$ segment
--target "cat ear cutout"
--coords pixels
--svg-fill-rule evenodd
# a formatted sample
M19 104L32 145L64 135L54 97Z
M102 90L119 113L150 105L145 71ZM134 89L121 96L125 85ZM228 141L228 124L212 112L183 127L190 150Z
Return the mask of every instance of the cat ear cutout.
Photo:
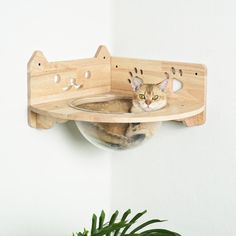
M29 62L28 63L28 70L29 72L33 70L35 71L39 71L43 70L47 66L48 62L47 60L41 51L35 51L32 56Z
M96 58L106 60L104 59L109 59L111 56L108 50L105 46L101 45L97 50L96 54L95 55Z
M166 92L168 85L168 79L163 80L161 83L158 84L160 89L161 89L162 92Z
M130 82L130 83L133 90L133 91L137 91L141 86L143 84L143 80L140 78L136 76L130 79L127 80Z

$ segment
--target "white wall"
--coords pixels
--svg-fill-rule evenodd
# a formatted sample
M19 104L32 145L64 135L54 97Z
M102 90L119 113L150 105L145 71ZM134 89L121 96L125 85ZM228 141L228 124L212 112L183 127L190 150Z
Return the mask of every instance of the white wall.
M148 209L150 216L168 219L168 223L163 224L162 227L169 227L185 236L236 235L235 221L236 217L236 129L236 91L235 66L236 56L236 30L235 26L236 18L234 1L206 1L168 0L164 1L150 0L113 0L113 55L180 61L205 63L208 68L207 122L204 126L189 128L169 122L164 123L161 130L152 141L136 150L129 151L125 154L115 154L112 158L112 208L125 209L130 207L135 210Z
M112 0L99 0L39 1L33 0L15 1L0 1L0 45L1 85L0 102L1 106L0 187L0 234L6 236L20 235L61 236L68 235L84 226L89 226L91 213L103 209L108 210L132 208L134 212L138 210L148 209L150 217L158 217L170 220L161 226L171 228L187 236L235 235L236 199L236 152L235 148L236 132L235 116L236 111L234 102L236 98L234 73L236 49L236 30L234 26L236 19L233 1L200 1ZM43 51L48 60L64 60L93 56L99 44L106 44L113 54L119 56L137 57L205 63L208 67L208 95L207 124L201 127L187 128L170 122L164 123L158 135L144 146L132 151L111 154L100 150L87 143L78 133L73 122L56 126L49 130L36 130L28 127L26 114L27 104L26 63L34 50L38 49Z
M9 236L29 236L33 235L48 236L62 236L71 235L72 231L80 231L84 226L89 226L91 214L102 209L109 210L110 202L110 161L109 153L102 152L91 145L81 138L74 123L58 125L49 130L36 130L27 126L27 74L26 65L34 50L42 50L49 61L93 57L99 44L105 44L109 47L111 43L110 4L109 0L98 1L94 0L72 0L66 1L50 0L37 0L9 1L0 1L0 44L1 86L0 99L1 111L0 120L1 127L0 138L1 142L0 147L0 235Z

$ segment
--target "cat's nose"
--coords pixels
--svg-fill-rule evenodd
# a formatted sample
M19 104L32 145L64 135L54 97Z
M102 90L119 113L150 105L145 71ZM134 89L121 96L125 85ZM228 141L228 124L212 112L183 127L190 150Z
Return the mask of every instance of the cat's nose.
M145 99L145 103L149 106L151 104L151 100L147 99L146 101Z

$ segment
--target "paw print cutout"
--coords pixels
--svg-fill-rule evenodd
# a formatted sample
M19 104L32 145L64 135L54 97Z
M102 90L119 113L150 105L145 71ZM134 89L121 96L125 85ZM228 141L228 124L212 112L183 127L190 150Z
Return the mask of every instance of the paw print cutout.
M176 79L175 78L178 74L181 78L183 75L183 70L181 69L176 70L176 68L175 67L171 67L171 75L172 79ZM170 74L167 72L163 73L165 74L167 80L168 79L170 78Z
M129 71L130 78L128 80L129 84L130 83L133 90L133 91L137 91L140 87L142 85L143 81L141 77L143 74L143 70L141 69L138 70L135 66L134 71L135 72Z
M183 88L183 84L178 78L178 77L182 77L183 75L183 70L181 69L176 69L175 67L171 67L170 70L170 74L167 72L164 73L167 80L169 80L171 76L172 82L172 86L171 90L174 92L176 92L182 89Z
M129 76L130 74L131 79L133 78L137 78L142 79L141 77L143 76L143 70L141 69L138 70L135 66L134 69L133 73L132 71L129 71ZM131 80L130 79L128 79L129 83L131 83Z

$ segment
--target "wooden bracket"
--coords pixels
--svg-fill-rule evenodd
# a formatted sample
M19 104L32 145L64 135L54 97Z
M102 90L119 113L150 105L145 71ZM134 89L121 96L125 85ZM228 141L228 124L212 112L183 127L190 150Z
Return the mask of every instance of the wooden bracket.
M31 127L36 128L50 128L53 126L53 122L50 122L50 125L46 120L44 126L42 123L42 115L36 113L32 111L31 110L30 105L31 107L31 96L32 98L31 89L31 72L34 71L39 72L43 70L47 66L48 62L41 51L35 51L29 61L27 66L28 72L28 123Z
M52 128L55 123L65 123L69 120L57 119L53 118L49 116L45 116L40 114L38 114L34 112L29 110L28 113L28 123L32 128L47 129Z
M196 126L199 125L203 125L205 123L206 117L206 112L204 111L196 115L183 120L182 123L188 127Z

